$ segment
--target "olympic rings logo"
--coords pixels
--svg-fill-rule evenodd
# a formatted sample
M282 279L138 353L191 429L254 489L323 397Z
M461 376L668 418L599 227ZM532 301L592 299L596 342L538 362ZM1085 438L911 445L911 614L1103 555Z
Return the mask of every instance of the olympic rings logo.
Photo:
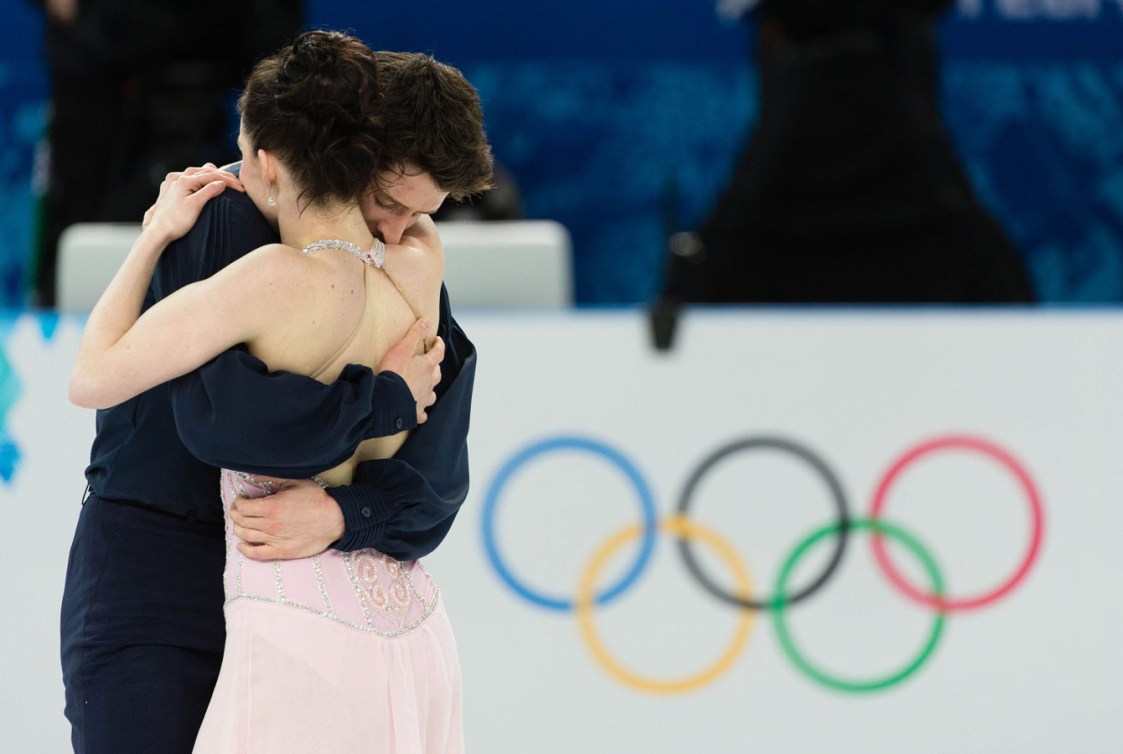
M628 686L653 693L679 693L699 688L727 672L746 646L757 613L768 611L773 620L782 650L800 672L817 683L839 691L859 693L884 689L906 680L934 655L948 614L976 609L1000 601L1025 580L1040 553L1044 527L1043 508L1038 488L1025 467L1012 455L994 442L968 435L946 435L919 442L895 459L876 486L866 517L851 518L848 498L839 479L820 456L800 443L779 436L754 436L731 441L709 453L690 476L678 498L675 515L659 518L653 493L637 466L626 456L604 442L581 436L552 436L536 441L506 460L487 489L482 515L483 537L487 558L499 577L521 599L552 611L575 611L581 634L596 661L613 677ZM495 538L496 518L503 492L517 472L531 462L558 451L575 451L603 458L622 472L638 497L641 521L609 536L584 567L574 598L545 594L528 586L513 574ZM982 456L1008 472L1024 495L1030 517L1030 537L1020 561L1000 583L980 593L957 596L945 594L943 577L933 556L918 538L884 518L889 494L905 470L925 458L946 451L964 451ZM933 610L931 630L917 655L894 671L875 678L847 678L826 672L810 661L794 640L788 625L788 610L820 590L839 568L853 531L868 532L875 562L896 591L906 598ZM671 679L651 678L635 672L612 657L596 634L593 607L613 602L635 583L650 561L659 532L674 537L686 569L707 592L740 612L731 643L714 663L693 675ZM755 596L746 566L728 540L712 529L690 519L689 514L700 481L718 465L733 455L761 450L779 451L807 465L828 486L837 517L801 539L784 560L769 596ZM789 593L789 581L797 565L811 550L826 540L833 540L833 550L823 570L806 587ZM615 552L636 538L640 543L634 560L616 582L596 591L597 577ZM693 548L698 541L712 549L732 574L736 589L731 592L722 588L701 568ZM892 538L919 562L928 584L919 586L906 579L890 558L883 540Z

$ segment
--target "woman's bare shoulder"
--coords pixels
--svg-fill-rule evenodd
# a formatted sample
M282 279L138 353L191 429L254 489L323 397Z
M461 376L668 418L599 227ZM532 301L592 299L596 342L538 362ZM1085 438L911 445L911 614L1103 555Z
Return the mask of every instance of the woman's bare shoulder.
M297 268L304 267L310 259L308 255L291 246L279 242L264 245L248 253L243 259L252 265L275 265L283 271L287 268Z
M244 282L258 281L276 285L288 283L295 284L306 282L309 276L324 272L323 265L316 264L312 258L294 247L281 243L272 243L260 247L250 252L229 266Z
M327 265L317 264L315 260L297 249L280 243L272 243L253 250L215 275L216 295L235 298L267 310L269 318L281 318L288 311L319 305L325 289L329 290L338 272Z
M401 246L418 256L418 260L423 262L428 268L439 270L443 276L444 261L445 257L443 247L437 227L433 220L429 216L425 215L420 217L416 223L403 234L401 241Z

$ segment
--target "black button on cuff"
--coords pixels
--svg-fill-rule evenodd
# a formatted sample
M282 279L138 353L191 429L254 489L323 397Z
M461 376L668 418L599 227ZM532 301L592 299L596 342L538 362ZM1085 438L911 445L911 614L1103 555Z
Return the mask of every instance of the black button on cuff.
M370 507L362 507L361 512L362 516L369 519L372 515L372 511Z
M403 418L399 417L395 421L395 427L397 430L401 430L404 424Z

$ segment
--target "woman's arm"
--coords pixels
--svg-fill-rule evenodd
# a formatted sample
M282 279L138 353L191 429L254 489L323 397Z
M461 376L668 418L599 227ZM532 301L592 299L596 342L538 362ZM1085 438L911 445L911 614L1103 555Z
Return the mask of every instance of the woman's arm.
M210 169L176 175L165 182L150 221L88 319L70 385L70 399L78 405L97 408L115 405L155 385L193 369L229 347L246 340L256 334L266 313L260 305L251 307L244 303L245 281L258 282L259 273L266 276L262 284L279 283L258 254L251 254L210 279L190 285L141 314L144 298L158 259L167 244L190 229L204 204L237 180L231 176Z

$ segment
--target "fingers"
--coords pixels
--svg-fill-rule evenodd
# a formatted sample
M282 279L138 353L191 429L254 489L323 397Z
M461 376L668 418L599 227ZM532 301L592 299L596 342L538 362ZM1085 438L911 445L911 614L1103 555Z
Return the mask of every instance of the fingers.
M256 560L271 560L283 557L281 551L275 546L270 544L252 545L245 542L241 542L237 544L237 549L246 557Z
M331 542L320 542L313 540L277 540L257 542L246 540L236 544L238 551L249 558L257 560L289 559L307 557L323 552Z
M174 175L194 175L199 173L218 170L214 163L208 162L201 166L189 167L183 170L168 174L169 178Z
M417 408L417 421L418 425L426 423L428 416L426 411L436 403L437 396L434 390L430 390L427 395L417 400L416 404ZM440 376L439 366L435 371L433 377L434 385L439 382Z
M441 369L439 363L433 367L431 374L431 389L428 395L424 396L424 400L422 402L426 408L433 405L435 403L436 399L435 387L440 383L441 377Z
M210 170L192 173L181 173L174 182L189 191L197 191L213 183L221 183L224 187L229 186L239 189L243 188L236 177L230 174L216 170Z
M244 498L240 497L235 500L231 506L230 510L232 519L241 523L240 519L260 518L268 516L270 512L269 507L273 502L270 496L260 498Z
M240 523L236 523L233 516L231 516L232 525L231 530L237 537L252 546L264 545L267 544L275 547L281 538L271 531L275 527L271 526L268 522L264 524L262 529L255 528L251 525L247 526L246 522ZM261 521L261 519L256 519L253 521Z
M428 319L423 317L417 320L412 326L403 340L408 341L411 345L410 352L415 354L425 340L425 337L432 325Z
M431 365L429 389L428 393L417 396L417 422L419 426L428 420L427 409L435 404L437 398L435 387L440 383L442 374L440 365L443 361L445 352L445 345L442 338L436 335L424 355L424 359ZM424 320L420 320L415 326L416 327ZM428 322L424 323L428 326Z
M195 167L190 167L186 168L183 172L189 174L215 169L217 167L211 162L206 162L203 166Z
M445 352L445 344L443 340L440 336L435 336L426 353L436 364L440 364L443 361Z
M193 194L213 181L226 182L221 178L222 174L216 171L189 173L185 171L168 173L160 187L159 196L156 203L146 212L146 216L155 211L162 205L171 201L176 197Z
M266 512L258 507L246 505L257 501L246 499L239 499L230 507L229 516L232 523L234 533L242 539L256 543L264 541L265 537L269 535L270 525L270 519L266 516Z
M428 351L424 354L424 358L431 367L431 375L432 385L435 387L441 381L441 365L444 359L444 354L445 350L443 340L437 336Z
M203 166L188 168L182 171L175 171L167 173L162 186L178 183L196 189L214 180L218 180L233 188L244 192L244 187L239 178L228 171L217 168L213 163L207 163Z
M192 176L202 173L217 170L213 163L206 163L205 165L196 167L189 167L181 171L173 171L166 174L164 181L165 185L177 182L180 178Z
M266 541L266 537L265 533L257 530L248 528L242 524L234 523L232 517L232 532L238 537L244 541L252 545L264 544Z
M212 168L200 168L166 174L165 181L161 184L159 196L155 204L146 211L142 219L142 229L159 234L165 243L184 236L195 223L205 204L231 186L241 188L235 177Z
M239 178L231 173L215 169L209 173L214 179L222 181L225 185L240 191L244 193L245 189Z
M194 192L187 200L201 206L211 199L220 194L227 188L227 184L220 180L215 180L206 184Z
M377 372L388 371L394 372L404 377L410 385L411 391L415 391L414 379L409 375L409 367L415 360L416 356L421 350L427 334L432 327L432 323L426 318L420 318L414 322L404 336L388 350L378 366Z
M247 557L256 560L284 560L307 557L323 552L325 548L321 547L319 549L313 544L300 545L286 544L276 544L270 543L258 545L253 545L242 542L237 544L237 550Z

